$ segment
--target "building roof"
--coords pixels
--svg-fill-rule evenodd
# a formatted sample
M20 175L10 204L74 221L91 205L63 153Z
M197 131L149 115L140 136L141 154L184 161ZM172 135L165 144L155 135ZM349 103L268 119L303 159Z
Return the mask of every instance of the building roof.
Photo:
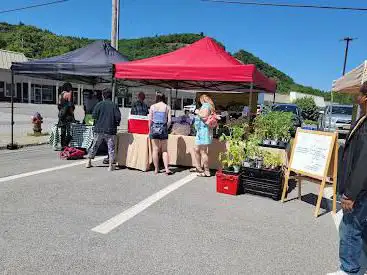
M9 70L11 68L12 62L27 62L28 60L28 58L22 53L9 51L0 49L0 69L5 69Z

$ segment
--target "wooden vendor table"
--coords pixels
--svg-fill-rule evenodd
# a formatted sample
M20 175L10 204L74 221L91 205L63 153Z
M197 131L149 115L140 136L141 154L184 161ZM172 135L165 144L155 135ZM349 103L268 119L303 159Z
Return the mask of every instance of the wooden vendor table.
M120 166L125 166L129 168L145 171L149 171L152 163L152 147L148 135L144 134L118 133L117 136L115 152L116 163ZM177 166L194 167L195 165L194 149L195 143L195 137L193 136L169 135L168 142L169 164L173 166ZM213 143L209 147L209 165L210 169L221 169L221 164L219 161L219 154L226 151L226 144L216 139L213 139ZM261 147L264 150L280 154L284 162L287 167L288 159L286 150Z
M169 135L168 144L168 148L170 163L170 165L179 166L194 167L195 165L194 149L195 143L195 137L193 136ZM226 151L225 143L221 142L217 139L213 139L213 143L209 147L209 151L208 155L209 159L209 169L218 169L222 166L219 161L219 154Z
M117 136L115 154L116 158L116 162L118 165L143 171L148 171L152 163L152 148L148 135L142 134L118 133ZM168 144L168 148L170 163L168 164L175 166L180 166L193 167L195 163L194 153L193 151L195 143L195 137L191 136L169 135ZM212 144L209 147L209 167L212 169L216 169L220 168L220 163L218 159L219 153L225 151L225 144L218 141L219 140L214 139Z
M151 148L151 144L148 135L144 134L117 133L115 152L115 157L116 163L120 166L124 166L135 169L143 171L148 171L152 162Z

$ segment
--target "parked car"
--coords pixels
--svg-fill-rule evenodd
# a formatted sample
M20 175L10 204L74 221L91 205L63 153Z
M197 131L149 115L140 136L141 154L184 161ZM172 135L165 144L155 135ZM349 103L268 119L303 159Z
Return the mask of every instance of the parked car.
M272 108L273 111L287 112L291 112L293 115L293 122L295 129L302 126L303 120L302 116L302 112L300 108L297 105L293 104L274 104Z
M196 105L194 104L190 105L187 105L183 107L184 112L185 111L188 111L192 113L196 110Z
M352 117L353 111L353 105L330 105L326 107L325 106L325 110L320 112L319 123L319 129L323 131L328 131L333 132L337 131L341 134L348 134L351 126Z

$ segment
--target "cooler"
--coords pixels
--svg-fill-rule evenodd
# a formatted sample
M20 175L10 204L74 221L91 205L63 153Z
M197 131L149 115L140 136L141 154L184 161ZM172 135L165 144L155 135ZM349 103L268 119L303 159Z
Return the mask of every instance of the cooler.
M128 121L128 131L129 133L144 134L149 134L149 121L147 116L140 116L130 115Z

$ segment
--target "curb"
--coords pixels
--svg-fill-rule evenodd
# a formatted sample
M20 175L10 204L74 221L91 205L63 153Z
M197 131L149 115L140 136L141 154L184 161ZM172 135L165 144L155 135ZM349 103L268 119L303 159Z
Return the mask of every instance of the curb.
M27 144L17 145L19 146L18 149L26 148L29 147L33 147L37 146L46 145L50 143L48 142L41 142L37 143ZM7 145L4 145L0 146L0 151L5 150L7 150Z

